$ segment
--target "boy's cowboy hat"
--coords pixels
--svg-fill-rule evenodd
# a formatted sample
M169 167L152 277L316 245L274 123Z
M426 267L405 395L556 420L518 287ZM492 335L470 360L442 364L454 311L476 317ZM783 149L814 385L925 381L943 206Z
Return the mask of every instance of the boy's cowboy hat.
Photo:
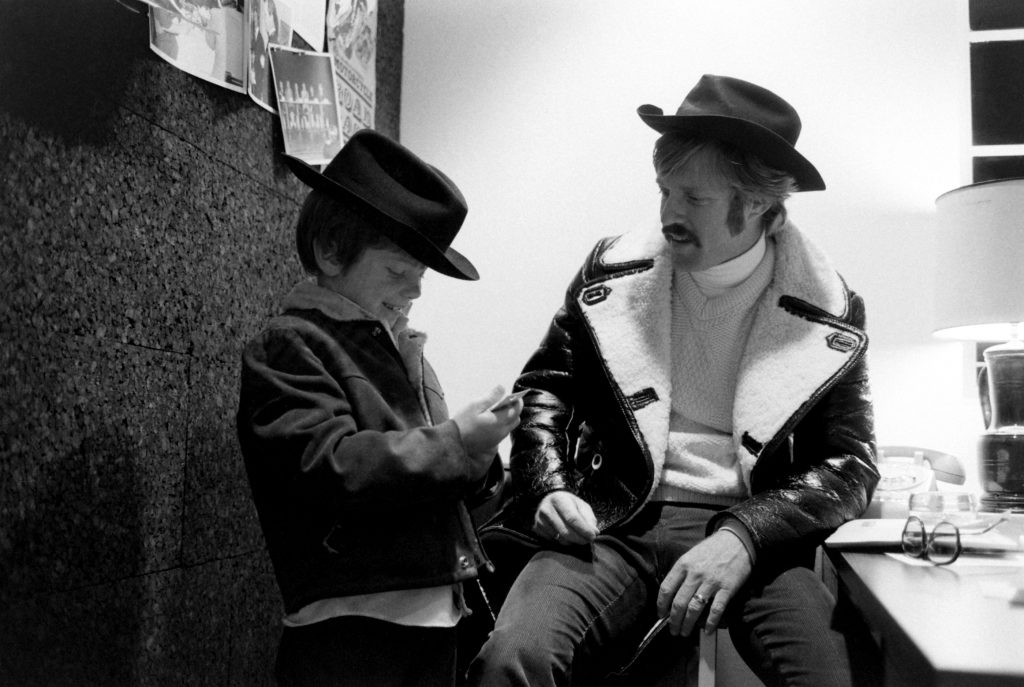
M642 120L657 131L695 134L728 142L741 149L757 155L767 164L792 175L801 191L821 190L825 188L825 183L815 167L794 148L801 130L801 121L795 109L787 102L767 89L736 78L705 74L688 94L674 115L664 115L661 108L651 105L641 105L637 111Z
M286 155L285 160L294 174L307 185L340 200L356 202L372 211L381 220L374 225L380 232L424 265L449 276L474 281L480 277L469 260L449 246L460 229L468 211L465 199L454 183L440 171L426 163L402 145L371 129L363 129L355 132L322 173L294 157Z

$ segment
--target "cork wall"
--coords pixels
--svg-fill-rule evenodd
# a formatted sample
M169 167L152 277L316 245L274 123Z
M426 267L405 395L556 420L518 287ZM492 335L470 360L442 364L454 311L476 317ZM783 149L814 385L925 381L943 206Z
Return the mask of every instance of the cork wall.
M301 273L292 245L292 226L304 190L281 163L282 142L275 117L244 96L199 80L167 64L149 50L145 7L129 0L0 0L0 431L0 685L269 685L282 611L234 436L239 352ZM402 0L379 0L376 129L398 136L403 10Z

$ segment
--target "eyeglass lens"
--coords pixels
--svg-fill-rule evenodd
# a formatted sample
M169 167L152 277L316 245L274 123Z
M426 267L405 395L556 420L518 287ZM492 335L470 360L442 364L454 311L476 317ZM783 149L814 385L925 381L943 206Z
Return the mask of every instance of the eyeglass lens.
M935 527L929 540L927 551L929 560L938 565L943 565L951 563L959 556L961 548L958 528L950 523L946 522L940 522Z
M926 547L926 532L923 522L912 515L908 520L904 528L902 535L902 546L904 553L912 557L920 558L925 555Z

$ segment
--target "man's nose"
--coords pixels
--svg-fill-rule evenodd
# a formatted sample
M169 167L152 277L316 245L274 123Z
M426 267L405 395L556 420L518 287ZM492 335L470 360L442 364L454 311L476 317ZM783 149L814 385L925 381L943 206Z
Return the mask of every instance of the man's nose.
M663 198L661 205L661 222L665 225L678 222L685 218L685 204L675 200L674 196L671 194Z

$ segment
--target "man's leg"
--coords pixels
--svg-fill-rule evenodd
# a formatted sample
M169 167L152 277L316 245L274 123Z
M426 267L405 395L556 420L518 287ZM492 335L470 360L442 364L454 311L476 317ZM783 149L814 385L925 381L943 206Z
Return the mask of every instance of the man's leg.
M737 651L767 686L849 687L854 682L847 640L835 615L836 601L817 574L808 568L793 567L786 569L756 573L747 586L737 597L728 614L730 634Z
M644 631L644 619L651 617L652 582L621 556L609 537L599 537L591 548L572 551L542 551L534 556L513 584L498 615L494 628L469 670L468 685L488 687L511 686L537 687L586 683L614 668L617 657L629 643L618 640Z
M617 536L600 535L591 549L544 551L534 556L513 585L500 610L494 629L469 670L469 684L485 687L512 685L587 685L623 666L632 656L644 634L656 620L655 604L659 582L680 555L702 539L705 525L713 510L650 503Z

